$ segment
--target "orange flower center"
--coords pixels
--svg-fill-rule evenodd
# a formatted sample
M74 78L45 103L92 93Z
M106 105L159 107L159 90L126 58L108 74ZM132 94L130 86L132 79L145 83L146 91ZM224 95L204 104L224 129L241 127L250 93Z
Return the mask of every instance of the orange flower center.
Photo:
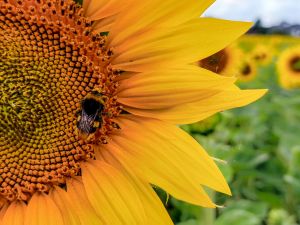
M115 78L119 72L111 69L110 60L113 51L105 48L106 40L104 36L92 34L91 27L92 23L83 17L81 7L70 0L57 0L53 1L41 0L2 0L0 4L0 93L0 195L10 201L17 199L27 201L35 191L46 192L54 185L64 186L68 177L81 174L80 162L89 158L94 158L93 145L107 142L107 135L118 126L111 120L121 112L114 96L117 85Z

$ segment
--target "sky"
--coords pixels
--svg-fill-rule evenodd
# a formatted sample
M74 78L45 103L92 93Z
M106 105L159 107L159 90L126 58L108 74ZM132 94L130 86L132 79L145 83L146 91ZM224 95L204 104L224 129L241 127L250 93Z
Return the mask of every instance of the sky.
M255 21L257 18L261 18L263 25L268 26L276 25L282 22L286 22L300 24L300 0L216 0L216 2L205 12L205 16L209 16L227 19L236 20L251 21Z

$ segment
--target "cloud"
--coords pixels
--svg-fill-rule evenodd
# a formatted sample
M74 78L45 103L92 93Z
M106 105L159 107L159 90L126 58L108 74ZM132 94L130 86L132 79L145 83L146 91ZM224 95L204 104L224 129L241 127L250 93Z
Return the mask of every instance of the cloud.
M300 7L299 0L216 0L216 2L206 11L205 16L210 16L222 18L226 19L237 20L254 21L258 18L262 19L263 24L268 25L272 25L277 24L284 21L292 23L300 23Z

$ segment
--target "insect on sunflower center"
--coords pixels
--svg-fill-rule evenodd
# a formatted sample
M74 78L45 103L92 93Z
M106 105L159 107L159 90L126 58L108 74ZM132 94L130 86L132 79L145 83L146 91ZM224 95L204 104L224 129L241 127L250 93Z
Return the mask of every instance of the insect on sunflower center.
M100 129L103 124L103 119L105 115L104 110L105 112L105 102L108 98L107 96L103 96L100 92L94 91L90 93L82 100L81 105L81 110L77 112L78 116L77 126L78 130L78 134L81 139L90 141L88 140L95 137L92 135L94 135L98 129Z

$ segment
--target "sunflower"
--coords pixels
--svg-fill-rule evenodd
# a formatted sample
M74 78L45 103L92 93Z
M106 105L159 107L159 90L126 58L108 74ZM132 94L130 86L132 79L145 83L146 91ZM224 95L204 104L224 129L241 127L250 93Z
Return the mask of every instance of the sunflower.
M277 64L277 69L279 76L279 81L282 87L286 88L287 89L296 88L300 87L300 46L297 46L287 49L279 56Z
M234 45L231 45L227 47L208 57L203 59L198 62L199 66L206 69L216 73L219 74L227 76L233 76L237 74L237 68L241 58L241 51L238 47Z
M176 125L196 122L225 109L243 106L256 100L264 94L265 90L241 90L235 86L233 78L220 76L194 65L198 61L220 50L246 31L252 24L198 17L214 1L210 0L197 1L157 0L84 0L82 7L71 0L2 0L0 4L0 87L1 91L0 106L0 179L1 225L20 225L94 225L105 224L122 225L147 224L164 225L173 224L159 199L153 190L152 185L160 187L178 199L198 205L212 208L216 206L204 190L204 186L229 195L229 187L213 160L194 139L180 129Z
M273 52L271 47L270 46L262 45L258 45L252 50L251 54L252 60L258 64L259 65L266 65L270 63L273 57Z
M251 81L255 79L257 75L257 69L255 63L250 59L245 59L240 63L239 67L238 80L241 82L247 82Z

